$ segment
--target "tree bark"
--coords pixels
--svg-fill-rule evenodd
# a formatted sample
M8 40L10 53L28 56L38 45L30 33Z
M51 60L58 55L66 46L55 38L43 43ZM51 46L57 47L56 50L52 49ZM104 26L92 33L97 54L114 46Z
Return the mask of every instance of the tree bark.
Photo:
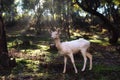
M15 59L11 60L10 59L9 55L8 54L7 44L6 37L5 27L2 16L2 11L3 5L2 4L2 0L0 0L0 67L1 65L4 69L8 68L6 69L13 67L13 64L16 64L16 63ZM12 65L12 66L11 67L11 65ZM15 66L16 65L14 65L14 66Z
M114 44L116 44L118 40L119 36L119 32L117 28L109 21L106 17L95 10L91 8L87 7L86 7L80 3L79 4L79 0L76 0L76 4L80 7L85 11L91 13L91 14L96 16L100 18L104 23L105 27L103 28L106 28L110 34L109 37L109 43Z
M6 34L5 30L4 29L4 25L3 20L1 14L0 16L0 48L2 52L4 52L8 53L7 47Z

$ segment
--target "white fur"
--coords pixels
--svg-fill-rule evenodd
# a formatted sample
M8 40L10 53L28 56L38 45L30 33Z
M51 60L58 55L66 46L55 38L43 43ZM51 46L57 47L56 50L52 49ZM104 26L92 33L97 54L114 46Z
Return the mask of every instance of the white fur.
M90 66L89 70L93 69L92 68L92 55L89 53L87 51L90 46L90 42L89 41L82 38L75 40L66 42L62 42L61 44L59 36L59 31L57 30L53 32L52 31L51 36L54 40L56 46L60 54L64 56L64 68L63 73L67 72L66 71L66 68L67 56L69 56L72 62L73 66L75 70L75 73L78 73L76 66L75 66L73 54L76 53L81 52L84 59L84 64L82 70L83 72L85 69L87 60L87 56L90 60Z

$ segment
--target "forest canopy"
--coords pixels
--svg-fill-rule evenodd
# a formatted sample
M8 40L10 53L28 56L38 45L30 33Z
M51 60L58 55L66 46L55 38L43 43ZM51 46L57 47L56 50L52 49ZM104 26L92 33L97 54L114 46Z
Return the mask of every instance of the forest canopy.
M69 29L78 28L82 27L83 28L86 30L90 30L91 28L92 27L87 27L92 25L94 26L98 24L100 26L99 28L103 27L102 28L107 30L108 32L109 41L111 44L115 44L118 42L119 34L119 27L120 15L119 17L120 11L120 0L88 0L90 1L84 0L63 0L65 1L59 0L10 0L9 2L6 0L2 0L2 6L3 4L2 10L3 14L2 14L6 23L6 27L17 26L20 22L20 26L31 26L37 34L43 29L47 28L60 27L65 30L68 36L70 37L70 33Z

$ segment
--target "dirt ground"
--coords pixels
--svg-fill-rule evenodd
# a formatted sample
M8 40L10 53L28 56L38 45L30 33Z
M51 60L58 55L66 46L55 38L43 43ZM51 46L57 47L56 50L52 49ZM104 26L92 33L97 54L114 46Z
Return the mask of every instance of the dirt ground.
M16 59L24 58L18 61L17 62L17 66L13 69L9 71L6 71L2 70L1 73L2 73L0 77L1 80L57 80L55 79L60 80L120 80L120 55L118 49L117 51L115 46L101 46L97 44L92 44L90 51L93 56L93 68L90 72L88 69L89 69L89 60L88 60L86 69L83 73L81 70L83 65L83 60L82 56L78 54L74 55L75 59L75 62L78 70L78 74L76 74L74 73L74 69L70 60L71 59L68 59L66 75L62 73L64 64L63 61L63 56L52 56L57 54L56 53L57 51L53 53L54 49L53 51L49 50L47 50L51 55L47 55L33 56L27 55L23 53L16 53ZM49 61L45 61L47 60L43 59L47 57L51 57L51 60ZM33 61L38 61L38 63L34 63ZM32 61L27 61L27 60L31 60Z

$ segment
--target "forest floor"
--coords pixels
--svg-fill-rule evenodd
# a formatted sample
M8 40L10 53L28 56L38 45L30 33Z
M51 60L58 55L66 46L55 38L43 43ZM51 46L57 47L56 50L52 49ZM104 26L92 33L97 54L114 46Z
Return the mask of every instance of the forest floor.
M60 80L120 80L120 52L118 47L109 45L104 45L97 43L93 42L91 43L90 52L93 56L93 68L90 72L88 69L89 69L89 60L88 60L86 69L83 73L81 70L83 65L83 60L82 56L77 54L75 56L74 54L75 60L75 62L78 70L78 74L76 74L74 73L74 69L70 60L68 60L66 74L63 74L62 72L64 64L63 57L58 54L57 55L57 50L53 48L54 49L50 49L49 43L50 45L49 39L45 39L32 37L27 37L29 38L25 39L30 41L28 42L25 41L25 44L22 43L20 39L22 38L10 37L12 38L8 38L8 42L9 52L12 57L16 58L17 65L13 69L8 71L4 70L0 72L0 80L57 80L55 79ZM16 44L16 39L19 42L17 43ZM25 46L26 44L27 42L27 46ZM19 47L18 45L19 43Z

